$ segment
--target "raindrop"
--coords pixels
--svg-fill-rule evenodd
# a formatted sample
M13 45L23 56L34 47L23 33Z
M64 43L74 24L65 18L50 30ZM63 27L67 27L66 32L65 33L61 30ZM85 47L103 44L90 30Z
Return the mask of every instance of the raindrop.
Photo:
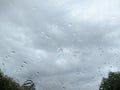
M21 67L24 67L22 64Z
M44 32L41 32L41 37L48 39L50 39L50 36Z
M64 86L61 88L66 89L66 87Z
M5 56L5 58L10 58L7 56Z
M101 52L104 53L103 49Z
M112 19L116 19L116 16L112 16Z
M99 66L98 68L98 72L101 72L101 68Z
M5 65L5 63L2 63L2 65Z
M58 57L60 57L63 53L63 49L62 48L58 48L57 52L58 52L57 58Z
M69 22L68 27L72 27L72 24L70 23Z
M40 73L38 72L37 72L38 74Z
M11 51L12 54L16 53L14 52L16 51Z
M75 57L77 57L77 55L75 54L72 55Z
M6 59L3 59L3 61L6 61Z
M28 64L25 60L24 63L24 64Z
M98 75L103 76L103 74L101 73Z
M36 75L39 75L41 73L37 72L36 71Z
M30 90L35 90L35 85L33 81L31 80L27 80L27 82L26 80L22 86L29 89Z
M104 62L104 66L105 65L108 63Z
M112 66L109 67L112 68Z
M91 76L91 79L95 79L94 75L92 78Z

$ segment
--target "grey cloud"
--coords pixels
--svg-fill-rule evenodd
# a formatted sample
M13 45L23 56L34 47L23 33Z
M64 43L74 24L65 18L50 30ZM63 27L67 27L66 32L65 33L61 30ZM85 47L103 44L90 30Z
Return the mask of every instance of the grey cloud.
M38 0L31 1L27 0L23 1L19 1L11 0L13 1L2 0L0 3L0 20L1 18L0 25L0 58L1 60L0 67L5 73L18 80L22 83L26 79L31 79L37 84L37 89L61 90L80 90L78 89L85 90L93 90L97 89L103 76L106 76L109 71L115 71L119 70L119 52L120 54L119 47L120 43L119 42L119 33L120 35L119 26L119 0L112 1L107 4L108 0L101 1L93 0L92 1L86 0L87 1L81 0L63 0L65 1L49 0L46 1ZM14 49L15 53L11 53ZM13 72L9 72L10 70L14 70ZM112 9L110 12L108 8Z

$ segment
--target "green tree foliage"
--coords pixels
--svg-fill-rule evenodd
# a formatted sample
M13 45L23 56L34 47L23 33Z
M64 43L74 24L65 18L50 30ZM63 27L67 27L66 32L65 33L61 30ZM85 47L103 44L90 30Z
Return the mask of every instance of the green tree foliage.
M0 71L0 90L35 90L35 86L33 82L34 81L29 80L25 81L25 83L21 86L20 87L19 83L15 82L13 79L5 75Z
M120 72L110 72L108 76L108 78L103 78L100 86L99 90L120 90Z

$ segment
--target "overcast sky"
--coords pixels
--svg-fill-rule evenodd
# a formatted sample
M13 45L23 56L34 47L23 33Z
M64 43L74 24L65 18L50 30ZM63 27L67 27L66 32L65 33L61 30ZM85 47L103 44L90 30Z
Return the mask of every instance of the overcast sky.
M0 61L0 67L2 71L6 74L12 77L16 80L21 83L28 79L32 79L35 82L37 90L98 90L102 77L107 77L108 71L119 71L120 69L120 8L120 0L0 0Z

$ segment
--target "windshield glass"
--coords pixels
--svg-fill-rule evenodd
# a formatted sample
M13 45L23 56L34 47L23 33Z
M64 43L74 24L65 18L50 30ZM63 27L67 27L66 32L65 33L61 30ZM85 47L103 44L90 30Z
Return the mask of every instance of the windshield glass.
M12 78L21 85L27 80L32 80L36 86L36 90L98 90L100 86L101 81L103 77L107 77L110 71L119 71L120 67L119 59L120 49L119 51L120 45L119 41L120 37L120 10L120 0L21 0L0 0L0 68L2 72Z

